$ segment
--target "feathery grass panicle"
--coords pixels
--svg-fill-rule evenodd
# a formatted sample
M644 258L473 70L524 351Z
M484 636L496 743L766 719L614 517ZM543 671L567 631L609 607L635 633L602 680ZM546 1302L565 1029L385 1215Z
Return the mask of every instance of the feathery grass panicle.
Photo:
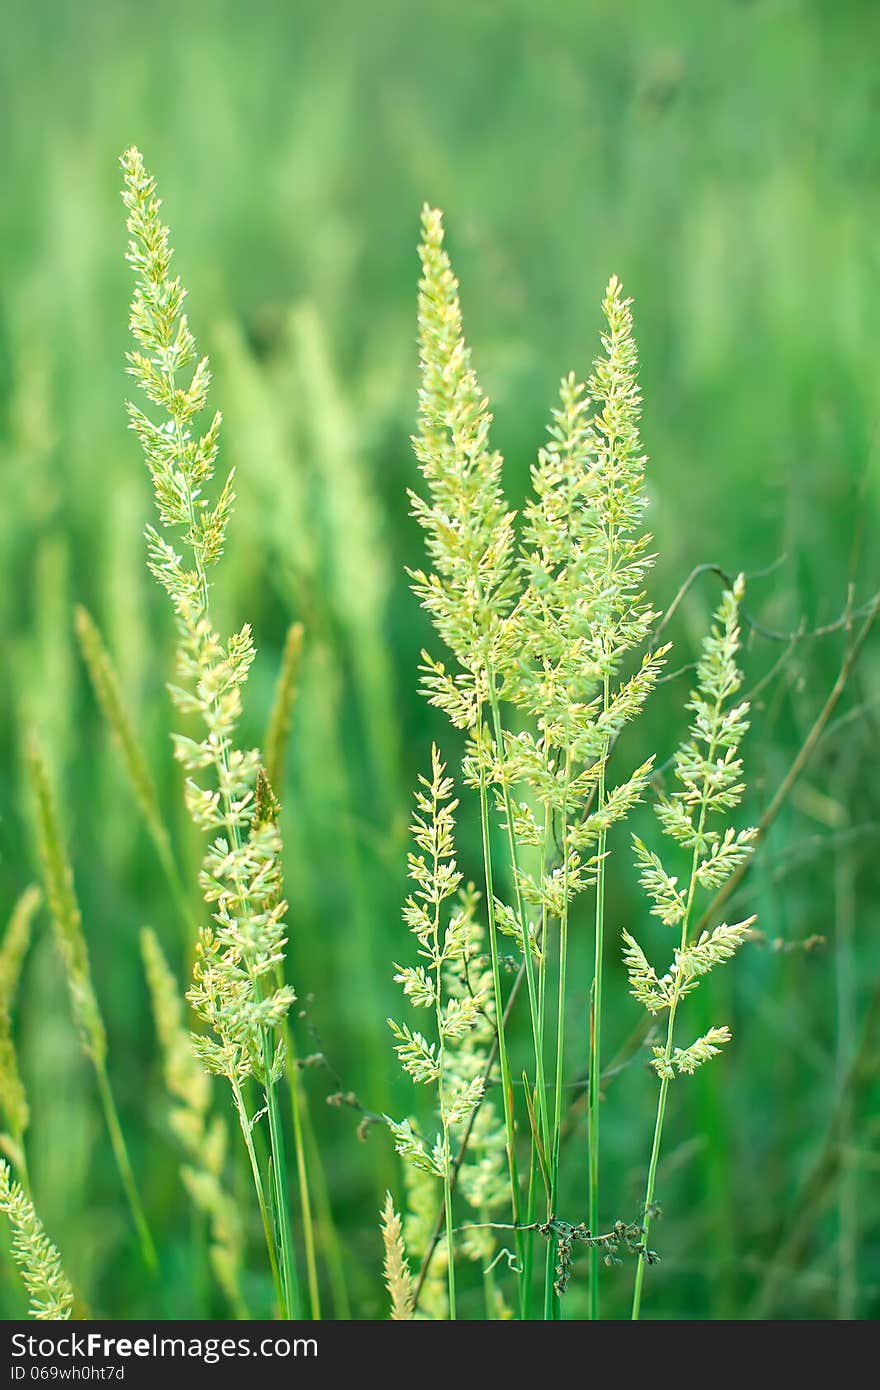
M414 1315L414 1287L403 1239L400 1217L395 1210L391 1193L387 1192L381 1215L381 1223L384 1251L384 1277L391 1303L390 1320L411 1320Z
M444 248L441 214L423 210L419 315L422 377L415 448L428 496L411 494L414 514L424 529L432 571L412 574L413 586L460 670L453 672L424 654L422 691L469 735L464 780L480 791L489 929L514 1223L519 1226L513 1112L496 938L499 930L515 938L523 955L535 1062L535 1154L543 1152L549 1219L558 1199L565 1037L569 906L578 893L596 887L596 925L590 1035L590 1224L598 1227L598 1104L604 963L604 886L607 833L640 799L654 759L650 759L614 787L606 784L608 754L623 726L639 714L657 678L666 649L646 653L632 675L621 669L647 637L655 616L642 591L652 559L642 523L646 500L639 430L640 400L630 304L613 278L603 301L606 329L587 389L572 374L563 379L546 444L535 466L517 555L513 513L506 508L501 481L502 459L489 443L490 415L463 338L458 286ZM545 1077L546 951L551 923L559 920L559 973L553 1106ZM496 895L488 815L490 786L505 831L515 902L510 908ZM592 1316L598 1314L598 1252L591 1248ZM505 729L504 702L519 709L515 735ZM547 1313L554 1316L552 1270L548 1259ZM528 1287L529 1271L524 1267L521 1292ZM523 851L538 851L527 866Z
M495 1318L504 1313L504 1304L491 1276L484 1274L496 1255L496 1243L487 1222L510 1202L504 1122L492 1101L483 1097L478 1107L449 1127L457 1191L475 1214L475 1223L464 1227L457 1253L483 1267L488 1317ZM444 1052L445 1074L451 1087L463 1093L490 1077L489 1058L495 1035L491 967L484 952L483 933L476 916L479 895L470 883L459 891L461 909L468 923L463 955L447 961L443 971L443 985L447 999L479 1001L473 1026ZM440 1320L449 1317L448 1266L450 1245L445 1233L434 1243L432 1229L436 1213L436 1172L416 1161L405 1164L405 1236L408 1249L422 1264L417 1316ZM419 1128L412 1119L404 1125L404 1142L425 1145ZM466 1150L461 1149L465 1133L469 1136ZM427 1268L423 1262L433 1246Z
M647 499L643 487L644 459L634 452L638 449L636 362L629 305L610 290L603 308L626 345L603 338L610 357L598 359L588 390L571 374L561 381L559 405L553 411L548 440L532 470L532 496L525 507L520 565L525 589L506 627L512 649L504 669L509 672L504 693L539 720L550 744L571 749L575 764L593 763L600 756L605 740L636 714L650 687L658 655L633 686L625 684L607 711L599 698L605 678L614 679L626 655L643 643L655 615L643 597L642 584L653 558L646 552L651 540L639 527ZM626 410L617 402L618 395L629 402ZM600 389L608 393L607 399L595 398Z
M60 1254L47 1236L31 1201L20 1184L12 1178L9 1166L5 1160L0 1159L0 1207L9 1221L12 1233L12 1252L30 1299L29 1316L37 1320L66 1320L70 1318L74 1301L74 1293L62 1267Z
M184 920L188 919L185 896L170 839L160 808L154 779L132 723L115 667L94 619L84 606L78 605L75 611L75 628L80 648L98 704L119 752L122 766Z
M288 905L281 896L280 835L274 819L260 822L253 816L248 839L237 850L235 874L241 874L248 887L245 895L235 879L218 878L219 842L210 850L200 881L206 901L215 904L216 928L201 931L192 984L188 997L200 1019L209 1026L212 1036L194 1035L196 1054L210 1072L241 1082L253 1075L263 1086L274 1085L282 1074L286 1057L281 1028L296 995L290 986L277 984L277 968L283 960L286 943L283 919ZM266 1032L276 1036L271 1052L266 1047Z
M12 1029L11 1014L18 987L22 967L30 942L32 920L43 899L38 887L31 885L17 900L0 947L0 1109L7 1132L0 1136L0 1142L26 1180L27 1172L24 1141L30 1118L27 1094L21 1077Z
M436 1086L441 1130L429 1148L416 1133L410 1121L388 1121L398 1152L406 1162L442 1180L445 1203L450 1317L456 1316L452 1215L453 1133L466 1124L482 1099L485 1081L479 1070L451 1061L478 1023L487 998L484 993L458 989L451 995L446 988L450 972L463 972L469 956L475 899L473 892L460 894L461 877L455 861L453 783L434 745L430 778L421 777L412 829L416 850L408 854L409 872L415 889L405 904L404 920L418 943L418 953L427 965L398 966L395 978L413 1007L433 1011L433 1040L408 1025L389 1020L401 1065L417 1084Z
M569 903L578 894L595 885L597 900L593 1038L598 1049L601 1031L604 872L607 832L639 800L654 760L650 759L610 790L605 778L611 746L625 724L637 716L655 683L667 648L647 653L633 675L618 680L623 661L646 639L655 615L643 595L650 539L640 528L646 502L638 426L640 403L630 304L613 278L602 303L608 329L587 388L571 374L562 380L547 439L532 470L532 493L524 512L520 567L524 589L505 625L504 696L523 709L537 725L507 738L503 750L504 782L523 782L544 812L544 832L525 803L511 808L518 839L543 847L540 876L521 874L522 896L541 911L545 933L549 920L560 919L561 976L564 994ZM547 827L553 818L559 822L562 864L547 868ZM561 1097L563 1038L557 1037L557 1111ZM597 1116L591 1106L594 1185L597 1178ZM599 1054L591 1057L591 1075L598 1071Z
M171 1097L179 1103L171 1109L170 1123L189 1161L181 1168L182 1179L197 1210L207 1217L211 1230L210 1257L218 1282L237 1316L247 1316L240 1286L244 1238L236 1202L222 1184L227 1144L227 1130L221 1116L210 1117L211 1087L208 1073L197 1063L190 1034L185 1027L183 1001L176 981L154 931L146 926L141 933L142 954L151 996L156 1029L162 1052L165 1083Z
M639 714L657 679L667 649L647 652L633 675L621 680L622 665L645 641L656 616L644 596L643 584L653 560L642 521L647 503L639 428L641 401L631 307L616 277L611 278L602 304L607 328L585 392L570 378L563 385L548 454L557 446L565 466L549 476L550 512L535 527L536 540L544 538L560 511L574 517L568 560L555 576L564 636L562 670L571 710L563 715L565 784L560 815L563 826L563 879L569 893L585 879L595 881L596 904L589 1040L589 1191L588 1224L593 1231L600 1227L600 1091L604 1005L604 916L608 832L639 800L654 761L652 757L616 787L609 788L606 769L611 749L623 726ZM560 1086L564 1049L564 990L559 992L555 1145L559 1143ZM590 1316L599 1317L599 1248L590 1247ZM585 449L593 455L585 479L577 456ZM561 957L566 955L567 907L561 918ZM576 777L574 817L571 813L568 782ZM596 806L591 812L577 805L584 793ZM584 873L583 857L594 850ZM586 396L591 404L586 424Z
M304 629L302 623L294 622L288 626L264 747L264 764L266 775L271 786L280 788L283 784L293 708L297 693L300 663L303 645Z
M472 884L467 884L459 895L469 926L462 959L446 963L444 984L448 998L480 1000L473 1026L447 1054L447 1073L453 1085L465 1091L478 1080L485 1085L478 1109L451 1129L457 1148L457 1191L473 1213L473 1221L464 1227L459 1248L462 1255L482 1268L487 1319L508 1316L506 1306L490 1272L497 1253L497 1243L491 1225L493 1218L504 1211L509 1201L504 1120L485 1091L498 1078L490 1067L491 1050L496 1036L495 1011L491 964L485 951L484 932L477 918L479 896ZM462 1139L467 1129L470 1133L467 1148L462 1152Z
M588 1225L593 1231L600 1227L600 1091L604 1005L604 931L607 836L612 825L626 816L643 791L653 762L651 758L614 789L608 787L607 764L611 748L623 726L639 714L657 678L666 650L649 651L634 674L620 681L621 664L646 640L656 615L644 597L643 584L651 562L650 537L642 528L647 501L639 427L641 405L630 299L623 298L618 279L611 277L602 305L607 329L587 387L592 412L585 427L585 394L570 379L563 383L560 408L551 435L567 465L557 481L551 469L549 529L553 529L554 509L574 516L570 559L556 575L566 656L562 667L571 706L564 744L565 788L560 816L563 824L563 878L568 892L586 878L595 881L596 904L589 1040L589 1188ZM564 991L561 987L558 1014L556 1111L553 1140L558 1151L561 1077L564 1051ZM590 1247L590 1317L599 1317L599 1249ZM594 811L571 816L568 784L574 775L581 780L574 793L596 798ZM585 444L593 458L575 502L569 500L579 475L578 456ZM567 907L561 918L561 958L566 955ZM547 525L535 527L537 540L547 535ZM583 855L594 849L584 874Z
M747 936L755 918L703 931L695 941L690 931L698 890L720 888L751 852L756 829L719 828L740 803L745 788L740 743L748 727L748 701L733 702L743 680L735 659L740 645L739 610L745 586L741 575L723 597L713 627L704 642L697 668L697 684L686 706L693 714L688 736L675 753L674 768L679 789L660 797L655 810L663 834L690 857L690 878L681 889L658 855L633 836L636 861L652 913L669 927L681 929L670 969L660 978L633 935L624 932L624 959L633 996L652 1014L667 1012L665 1045L653 1047L653 1066L659 1079L658 1105L646 1186L644 1221L645 1247L637 1263L632 1318L639 1318L645 1265L652 1259L647 1247L669 1084L680 1074L690 1075L716 1055L731 1037L727 1026L714 1026L684 1048L676 1045L674 1033L679 1004L714 967L730 960Z
M221 554L234 496L229 475L213 507L205 496L219 449L220 415L215 413L204 435L194 434L195 422L207 404L210 374L207 358L199 358L183 307L185 292L178 278L170 275L169 231L160 218L154 180L146 173L140 153L131 149L122 159L130 241L127 257L137 276L129 326L142 349L128 353L129 370L150 401L165 414L161 425L130 404L130 423L140 439L153 482L162 530L169 535L181 530L190 555L191 569L159 530L148 528L150 568L169 593L177 615L179 634L178 667L181 684L172 687L172 695L182 713L200 717L206 729L201 741L175 734L175 753L188 772L187 803L196 825L212 837L200 881L218 926L203 931L192 1001L204 1021L220 1029L216 1046L205 1038L198 1044L203 1062L226 1076L277 1073L283 1060L264 1046L290 1007L292 991L270 989L263 995L285 944L281 922L285 906L276 892L279 875L277 831L269 825L250 834L259 754L234 745L243 689L255 652L248 624L224 644L210 623L208 571Z
M452 671L426 653L422 653L422 692L430 703L443 710L456 727L468 731L468 752L463 767L465 782L479 791L486 899L513 1225L519 1226L520 1201L515 1120L500 965L496 893L490 822L490 789L494 774L494 750L502 744L498 668L509 649L504 645L505 623L518 594L513 512L508 509L501 482L502 458L489 442L490 412L474 371L463 333L459 288L446 251L441 213L426 206L423 210L418 316L420 349L419 433L412 442L428 495L410 494L412 511L424 531L432 570L411 572L413 588L459 668ZM544 1117L543 1061L535 1020L536 1006L530 951L526 951L538 1087ZM527 936L513 839L509 841L517 899L513 933ZM521 1265L524 1241L517 1233L516 1240Z
M207 358L199 358L184 308L185 289L171 273L170 233L160 216L160 203L139 151L130 148L122 157L124 201L130 238L127 257L136 277L129 324L138 348L128 353L129 372L162 418L160 423L129 402L130 423L141 443L154 488L160 528L148 527L149 567L170 596L178 626L178 681L170 691L181 713L201 720L202 738L174 734L175 753L188 774L185 799L194 823L210 837L199 882L215 924L201 930L189 1000L211 1035L196 1035L194 1046L204 1066L229 1080L249 1158L279 1295L286 1317L298 1314L299 1299L284 1178L284 1142L275 1086L285 1066L281 1028L295 996L290 987L276 982L286 943L278 829L273 822L258 823L253 809L260 753L236 746L244 685L256 653L248 623L224 642L211 624L208 572L221 556L234 499L230 473L212 504L208 496L219 448L220 415L216 412L201 435L197 424L207 406L211 376ZM265 1090L272 1151L269 1217L242 1088L250 1076ZM173 542L179 533L187 554L179 554Z
M475 728L505 616L516 592L513 514L507 507L501 485L502 456L489 445L491 416L471 363L471 354L463 336L458 286L445 248L441 213L426 206L422 211L421 278L419 293L419 331L422 373L419 394L419 432L412 442L427 489L426 499L411 491L412 512L426 533L426 547L433 566L431 573L412 572L413 588L462 670L455 677L425 655L423 688L431 702L444 710L459 728Z

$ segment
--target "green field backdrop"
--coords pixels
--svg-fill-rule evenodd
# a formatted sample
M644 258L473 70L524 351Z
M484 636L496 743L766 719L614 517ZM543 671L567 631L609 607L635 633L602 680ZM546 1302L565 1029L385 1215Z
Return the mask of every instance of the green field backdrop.
M14 1016L32 1112L30 1159L35 1200L87 1308L114 1317L226 1316L181 1180L138 945L142 924L154 926L182 980L191 960L200 844L188 825L168 735L174 634L164 597L146 571L143 530L154 514L149 479L125 420L128 272L117 156L135 142L158 180L196 335L211 361L239 498L216 588L220 631L251 621L259 651L247 692L246 737L262 739L288 623L304 622L305 647L283 799L291 974L301 1002L300 1051L327 1057L304 1074L342 1246L346 1291L324 1279L325 1309L385 1317L377 1212L386 1187L402 1188L388 1133L326 1097L354 1091L368 1110L404 1114L413 1101L383 1021L398 1002L392 964L412 945L400 920L412 788L436 738L454 763L461 746L415 691L420 648L437 643L405 580L422 544L408 510L417 383L415 308L419 206L443 207L477 369L492 402L510 497L519 506L561 374L587 374L598 343L601 294L612 271L635 299L656 564L651 599L662 610L699 563L750 574L745 668L756 711L745 749L751 821L770 803L835 682L849 636L835 621L877 590L880 389L880 9L866 0L646 0L448 0L444 6L374 0L114 3L10 0L0 45L0 634L0 913L39 875L22 755L28 730L39 732L59 795L110 1045L109 1068L159 1248L162 1276L153 1281L137 1260L87 1061L81 1056L47 914L38 917ZM712 1009L735 1033L725 1056L675 1093L658 1188L665 1215L652 1234L663 1262L649 1273L644 1311L654 1317L873 1317L880 1307L880 1158L876 1050L863 1039L879 1014L880 632L875 634L736 902L765 933L715 980ZM91 610L109 646L157 781L190 896L187 914L177 910L89 685L72 626L77 603ZM608 1083L603 1138L607 1219L637 1214L653 1120L655 1083L642 1051ZM627 743L627 758L669 757L686 724L687 674L662 684ZM694 583L672 621L671 673L690 663L722 586L710 570ZM569 1068L586 1069L590 934L586 903L574 921ZM608 927L652 931L622 844L609 881ZM611 1058L640 1021L611 941L606 1050ZM582 1220L587 1186L584 1118L576 1087L565 1161L567 1211ZM246 1297L265 1316L272 1301L245 1175L230 1171L252 1228ZM20 1317L26 1303L2 1237L0 1311ZM478 819L464 804L460 848L465 874L480 875ZM625 1317L633 1269L629 1264L605 1276L607 1313ZM576 1275L564 1308L583 1317L586 1280ZM464 1276L463 1310L479 1317L478 1277Z

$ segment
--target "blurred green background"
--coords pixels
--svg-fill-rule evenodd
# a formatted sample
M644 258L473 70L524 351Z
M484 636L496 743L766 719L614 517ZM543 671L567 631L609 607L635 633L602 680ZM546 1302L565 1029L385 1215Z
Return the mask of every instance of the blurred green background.
M153 923L181 975L189 948L85 677L72 630L73 604L86 603L103 629L160 784L163 804L193 884L200 848L187 826L168 737L173 633L164 598L145 571L142 532L153 511L148 480L123 412L128 283L117 155L136 142L159 181L199 345L211 355L227 463L235 463L240 498L216 591L221 631L251 620L260 651L247 696L247 737L261 739L288 621L302 618L307 638L282 821L291 912L291 976L309 1012L301 1043L333 1064L306 1072L357 1317L384 1316L376 1213L385 1184L401 1185L382 1130L357 1138L357 1113L323 1103L341 1085L375 1109L406 1113L411 1092L397 1077L384 1019L398 1001L391 963L411 948L400 919L411 787L436 737L454 759L459 745L414 692L419 649L437 647L404 577L421 552L404 491L414 480L416 236L421 202L443 206L477 367L493 402L511 497L519 505L561 373L586 373L597 344L601 290L614 270L636 300L657 563L652 599L662 609L698 562L756 573L746 603L761 624L779 633L826 624L876 589L880 284L880 10L868 0L730 0L627 4L614 0L277 3L10 1L0 55L2 298L0 302L0 632L0 901L5 911L37 873L22 762L23 733L38 729L60 792L99 993L111 1035L110 1070L161 1251L161 1281L141 1271L45 914L25 971L15 1026L32 1105L31 1162L36 1202L89 1306L109 1316L222 1316L182 1188L136 941L142 923ZM878 918L878 641L874 640L738 900L767 934L718 979L715 1010L736 1035L726 1056L675 1094L658 1190L664 1207L645 1311L660 1317L870 1317L880 1308L879 1129L875 1067L837 1125L834 1106L880 974ZM846 642L842 632L788 646L754 633L746 650L747 686L760 685L747 753L750 820L766 807L832 686ZM609 1085L604 1133L608 1220L637 1213L653 1119L654 1085L642 1055ZM687 677L664 684L620 758L668 757L684 726ZM702 576L673 621L674 669L689 662L720 589ZM610 920L654 938L623 853L612 872ZM575 954L570 1067L583 1068L589 934L585 915ZM611 1055L640 1018L612 964L608 1032ZM586 1163L582 1119L568 1147L567 1215L583 1218ZM831 1171L802 1230L804 1176L830 1143ZM774 1305L760 1304L782 1242L803 1235ZM1 1259L2 1313L18 1317L25 1304L10 1260ZM460 853L466 873L479 874L477 825L465 808ZM608 1314L624 1314L632 1269L607 1273ZM270 1300L255 1229L248 1294L256 1308ZM584 1314L582 1277L567 1296L570 1316Z

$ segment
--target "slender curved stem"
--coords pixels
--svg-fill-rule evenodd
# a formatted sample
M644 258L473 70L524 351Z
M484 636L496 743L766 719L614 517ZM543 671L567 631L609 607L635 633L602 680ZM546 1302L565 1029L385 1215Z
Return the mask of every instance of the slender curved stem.
M663 1131L669 1082L671 1075L674 1028L682 980L681 968L675 970L675 984L669 1010L666 1041L663 1054L663 1070L661 1074L653 1141L646 1185L643 1219L643 1249L637 1259L631 1319L639 1320L644 1273L647 1261L647 1245L655 1192L655 1182ZM679 953L682 957L686 950L697 882L697 872L706 820L710 786L708 778L704 776L698 825L695 838L685 912L683 916ZM714 734L707 749L706 763L711 766L718 746ZM714 708L713 727L717 727L721 705L720 696Z
M588 1155L589 1169L588 1223L591 1232L599 1228L599 1118L601 1067L601 1038L603 1009L604 949L605 869L607 831L603 825L598 834L595 932L594 943L594 969L590 1000L589 1037L589 1099ZM599 1247L591 1246L589 1254L590 1289L589 1315L594 1320L599 1318ZM597 810L601 813L604 806L606 789L606 763L610 745L607 738L602 751L597 790ZM603 711L607 714L609 703L609 678L606 673L603 684Z
M487 786L485 771L481 764L479 789L482 842L487 903L487 912L498 1046L498 1057L500 1062L506 1144L511 1191L511 1203L515 1233L516 1252L520 1270L524 1270L524 1238L519 1229L521 1216L518 1172L515 1147L515 1121L510 1068L506 1040L505 1007L501 984L496 919ZM522 1312L526 1304L525 1280L520 1278L520 1307Z
M541 1138L545 1154L549 1154L550 1134L547 1113L547 1096L537 983L521 886L518 848L514 831L511 798L508 784L504 779L502 787L508 843L518 923L522 932L522 945L530 1010L536 1071L537 1109ZM494 735L499 757L504 753L503 730L498 699L494 687L490 684L490 705L492 714Z
M288 1078L297 1172L303 1229L310 1311L313 1320L321 1320L321 1308L312 1202L307 1161L305 1151L305 1137L302 1111L303 1105L299 1078L294 1055L288 1052Z
M105 1063L96 1059L95 1068L99 1093L116 1164L125 1192L138 1235L144 1261L153 1272L159 1268L155 1247L146 1218L138 1187L131 1164L127 1146L121 1126L117 1109L110 1085Z
M290 1217L285 1188L286 1164L283 1133L276 1086L273 1076L274 1053L271 1030L267 1027L260 1027L260 1041L264 1078L263 1088L266 1100L270 1134L271 1201L283 1294L283 1308L285 1319L298 1318L300 1311L299 1290L293 1253ZM239 823L233 811L228 791L229 767L226 741L221 741L216 756L216 763L220 776L226 833L233 850L240 850L242 843ZM239 881L236 885L238 892L238 904L245 915L250 909L250 895L246 884ZM200 559L196 552L196 565L202 586L204 611L208 613L208 585ZM260 976L248 965L257 1004L261 1002ZM194 517L193 503L190 498L191 513Z
M447 1270L449 1313L450 1320L456 1320L455 1252L453 1231L451 1178L452 1166L449 1127L444 1089L446 1061L442 998L442 968L443 960L440 942L440 897L435 899L432 929L435 970L434 996L435 1016L438 1044L437 1082L443 1144L443 1183L444 1205L447 1241ZM435 843L432 878L436 884L439 868L439 857ZM437 804L435 799L434 812L436 817Z
M566 753L565 782L566 793L562 813L563 904L562 913L560 918L556 1053L556 1063L551 1164L551 1216L556 1215L559 1195L559 1180L564 1074L565 1028L565 1014L567 998L567 980L569 917L568 903L569 895L569 849L568 838L569 828L567 795L571 772L571 751ZM560 1313L560 1301L555 1289L555 1254L552 1240L547 1249L545 1288L545 1317L558 1320Z
M305 1100L301 1093L301 1085L294 1041L288 1021L286 1017L281 1029L288 1063L286 1069L293 1131L308 1286L310 1314L313 1320L321 1320L320 1294L318 1281L316 1247L312 1202L305 1148L304 1118ZM281 963L276 968L276 982L280 988L284 983Z
M265 1190L259 1163L253 1142L252 1130L240 1084L237 1079L231 1079L231 1085L235 1106L250 1164L254 1186L263 1227L269 1261L279 1309L283 1314L284 1308L284 1291L280 1271L278 1266L272 1220L265 1194Z

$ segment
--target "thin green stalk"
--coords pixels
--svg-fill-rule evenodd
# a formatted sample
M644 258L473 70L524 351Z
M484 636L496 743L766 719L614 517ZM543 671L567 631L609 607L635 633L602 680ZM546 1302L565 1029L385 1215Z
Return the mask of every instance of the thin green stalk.
M654 1201L656 1177L664 1123L667 1097L670 1079L668 1073L661 1076L651 1155L647 1178L642 1223L646 1248L651 1222L651 1209ZM690 912L696 883L696 869L699 858L699 842L694 850L693 863L688 898L688 909L683 920L679 950L683 954L687 943ZM668 1067L672 1054L674 1027L679 997L678 981L676 985L669 1011L667 1031L663 1059ZM638 1320L639 1316L646 1258L643 1252L638 1256L636 1271L632 1311L632 1320ZM705 811L703 807L699 834L702 834Z
M452 1161L444 1092L445 1050L442 1001L442 956L440 942L440 904L437 900L434 909L433 932L433 945L436 977L434 993L435 1015L438 1043L438 1092L443 1141L443 1184L445 1219L447 1242L447 1264L449 1311L450 1320L456 1320L457 1314L456 1302L455 1257L453 1230L451 1177ZM433 879L436 883L439 869L439 858L435 849L434 858Z
M265 1195L265 1190L259 1163L253 1141L252 1129L239 1082L233 1079L232 1086L234 1101L249 1161L263 1227L269 1261L280 1313L284 1311L284 1291L277 1260L275 1238L272 1221Z
M312 1202L305 1148L305 1138L302 1112L303 1100L294 1056L288 1048L288 1080L301 1211L311 1318L316 1321L321 1319L320 1291L318 1278L316 1244Z
M115 1160L137 1231L144 1260L152 1271L159 1269L155 1247L147 1222L139 1192L132 1168L116 1105L111 1091L105 1063L96 1060L95 1068L100 1098Z
M670 1006L663 1060L665 1064L664 1074L661 1076L651 1155L648 1172L642 1221L644 1249L637 1259L631 1320L639 1320L647 1248L655 1190L655 1183L663 1131L673 1044L674 1026L680 995L681 972L676 971L675 985ZM685 913L683 918L679 951L682 956L688 943L689 928L697 882L697 872L707 813L708 783L704 780L698 827L695 839ZM714 736L709 745L706 762L712 765L717 745ZM720 698L715 705L715 723L717 724L721 703Z
M447 1267L448 1279L449 1314L451 1321L457 1318L456 1303L455 1265L453 1236L452 1199L448 1170L444 1180L444 1199L446 1230L448 1253ZM444 1124L444 1142L448 1152L448 1135L447 1128Z
M305 1152L305 1143L302 1111L305 1101L301 1094L299 1071L296 1062L296 1050L288 1020L285 1018L281 1031L287 1060L287 1075L301 1211L311 1319L321 1320L320 1294L317 1269L316 1245L308 1167ZM276 978L279 988L283 985L283 974L280 964L276 968Z
M520 884L519 854L513 827L512 807L509 787L505 779L502 786L508 842L518 921L522 932L522 943L530 1010L536 1071L537 1105L541 1141L545 1154L549 1154L550 1135L547 1114L547 1099L543 1049L534 963L528 933L528 926ZM494 682L490 674L490 706L492 714L494 735L499 756L503 756L503 732L498 699L494 689Z
M486 1313L486 1320L498 1320L498 1303L497 1290L494 1273L494 1261L491 1261L483 1270L483 1288ZM491 1220L491 1214L483 1208L480 1213L480 1220L485 1224L489 1224Z
M520 883L519 850L513 830L513 813L509 785L503 780L502 792L507 824L507 848L509 852L517 919L523 932L523 960L525 967L525 983L528 989L528 1009L531 1019L532 1042L535 1058L535 1076L537 1080L539 1137L549 1161L549 1125L546 1113L546 1083L544 1065L544 1025L531 950ZM489 675L489 707L492 711L492 726L499 755L503 755L503 726L493 677ZM533 1233L529 1232L524 1238L526 1257L524 1265L525 1301L531 1306L531 1278ZM537 1174L537 1144L531 1155L529 1226L534 1220L534 1178Z
M300 1317L300 1298L293 1254L291 1229L284 1182L286 1168L284 1143L275 1085L271 1082L267 1095L272 1151L271 1163L273 1186L273 1204L281 1251L281 1267L285 1293L287 1319L295 1319Z
M542 952L539 964L538 987L538 1004L539 1030L542 1040L546 1035L546 1016L548 917L546 903L542 905L541 926L541 942ZM546 874L547 852L551 827L551 819L549 807L545 806L544 817L544 832L540 855L539 873L542 883Z
M272 1078L273 1049L269 1029L262 1029L262 1052L265 1077L265 1092L270 1134L271 1201L276 1239L279 1248L281 1277L284 1296L284 1315L288 1320L300 1317L300 1299L292 1246L291 1224L285 1188L286 1165L284 1140L276 1085Z
M599 1119L604 958L605 861L607 833L604 825L599 830L597 846L597 867L594 971L591 991L588 1113L589 1175L588 1224L591 1231L599 1230ZM592 1320L599 1319L599 1248L591 1245L589 1255L589 1315ZM602 751L597 790L597 809L600 815L604 805L606 785L606 761L609 747L607 739ZM607 715L609 700L609 678L606 673L603 684L603 712Z
M548 1239L545 1260L544 1320L557 1320L559 1316L559 1299L554 1288L556 1257L554 1240Z
M655 1184L665 1112L669 1078L665 1076L661 1078L653 1141L645 1194L645 1208L642 1222L644 1230L644 1238L646 1243L650 1226L650 1207L654 1200ZM637 1261L631 1319L638 1320L640 1315L640 1307L646 1259L640 1254ZM670 1027L667 1036L667 1052L671 1044L671 1027L674 1017L670 1010Z
M836 1010L836 1073L840 1097L846 1097L842 1086L846 1073L847 1063L855 1047L856 985L853 932L855 916L854 878L851 855L844 848L838 852L835 865L835 927L836 955L835 988ZM838 1135L840 1150L840 1169L837 1208L838 1230L837 1315L840 1320L856 1319L858 1304L858 1171L851 1152L853 1119L852 1107L845 1098L841 1109Z
M529 1175L524 1223L526 1229L523 1235L524 1252L523 1275L525 1301L523 1311L523 1318L530 1321L532 1317L534 1253L533 1227L535 1222L539 1171L539 1163L536 1143L533 1135L530 1148Z
M548 916L545 902L542 906L542 923L541 932L542 954L539 969L539 1026L541 1039L546 1036L546 1000L548 944ZM552 1152L550 1156L551 1170L551 1216L554 1215L558 1196L558 1114L554 1121ZM548 1309L548 1300L554 1279L555 1260L552 1242L548 1242L545 1261L545 1300L544 1317L554 1316L555 1303L551 1302ZM546 875L547 853L551 827L551 815L549 806L545 804L544 815L544 831L540 855L539 873L542 884ZM534 1204L530 1203L527 1221L530 1226L535 1220ZM530 1233L528 1240L531 1248L533 1238ZM533 1165L537 1161L533 1155ZM533 1170L533 1180L536 1175Z
M351 1312L345 1266L329 1195L325 1171L312 1120L305 1086L300 1089L300 1116L306 1152L307 1171L311 1173L310 1190L314 1204L314 1224L324 1257L332 1298L334 1315L337 1320L350 1320Z
M565 1017L566 1004L569 922L568 899L568 816L567 793L571 770L571 753L566 754L565 785L566 790L562 812L563 902L563 909L560 921L560 942L557 1019L555 1090L554 1102L553 1141L551 1160L551 1215L556 1216L559 1193L559 1179L563 1090ZM548 1243L545 1291L545 1316L556 1320L560 1313L559 1298L554 1289L555 1275L555 1257L553 1241Z
M287 1076L294 1141L309 1295L310 1313L313 1320L320 1320L321 1314L314 1228L308 1170L305 1154L301 1105L300 1082L293 1039L288 1020L285 1016L281 1030L287 1061ZM271 788L280 790L284 776L293 705L297 689L297 679L303 643L303 625L296 621L288 629L268 727L265 739L265 770ZM275 972L278 989L284 986L283 968L279 961Z
M732 1150L732 1126L737 1122L726 1102L727 1092L723 1069L714 1067L701 1069L693 1078L694 1109L693 1121L696 1131L707 1138L698 1161L702 1167L707 1219L706 1224L707 1238L715 1248L717 1274L710 1315L717 1320L731 1320L739 1317L740 1299L739 1287L740 1263L737 1258L737 1240L735 1199L729 1180L729 1156ZM691 1007L696 1033L706 1033L723 1004L727 1008L729 981L713 975L706 978L693 999Z
M515 1120L513 1108L513 1096L504 1017L504 1001L501 984L496 921L487 787L485 772L481 765L479 790L482 842L487 901L487 910L499 1061L500 1065L507 1154L511 1188L511 1204L517 1259L521 1271L525 1269L524 1235L519 1229L521 1212L518 1173L515 1146ZM527 1302L524 1278L520 1276L520 1306L522 1314Z

